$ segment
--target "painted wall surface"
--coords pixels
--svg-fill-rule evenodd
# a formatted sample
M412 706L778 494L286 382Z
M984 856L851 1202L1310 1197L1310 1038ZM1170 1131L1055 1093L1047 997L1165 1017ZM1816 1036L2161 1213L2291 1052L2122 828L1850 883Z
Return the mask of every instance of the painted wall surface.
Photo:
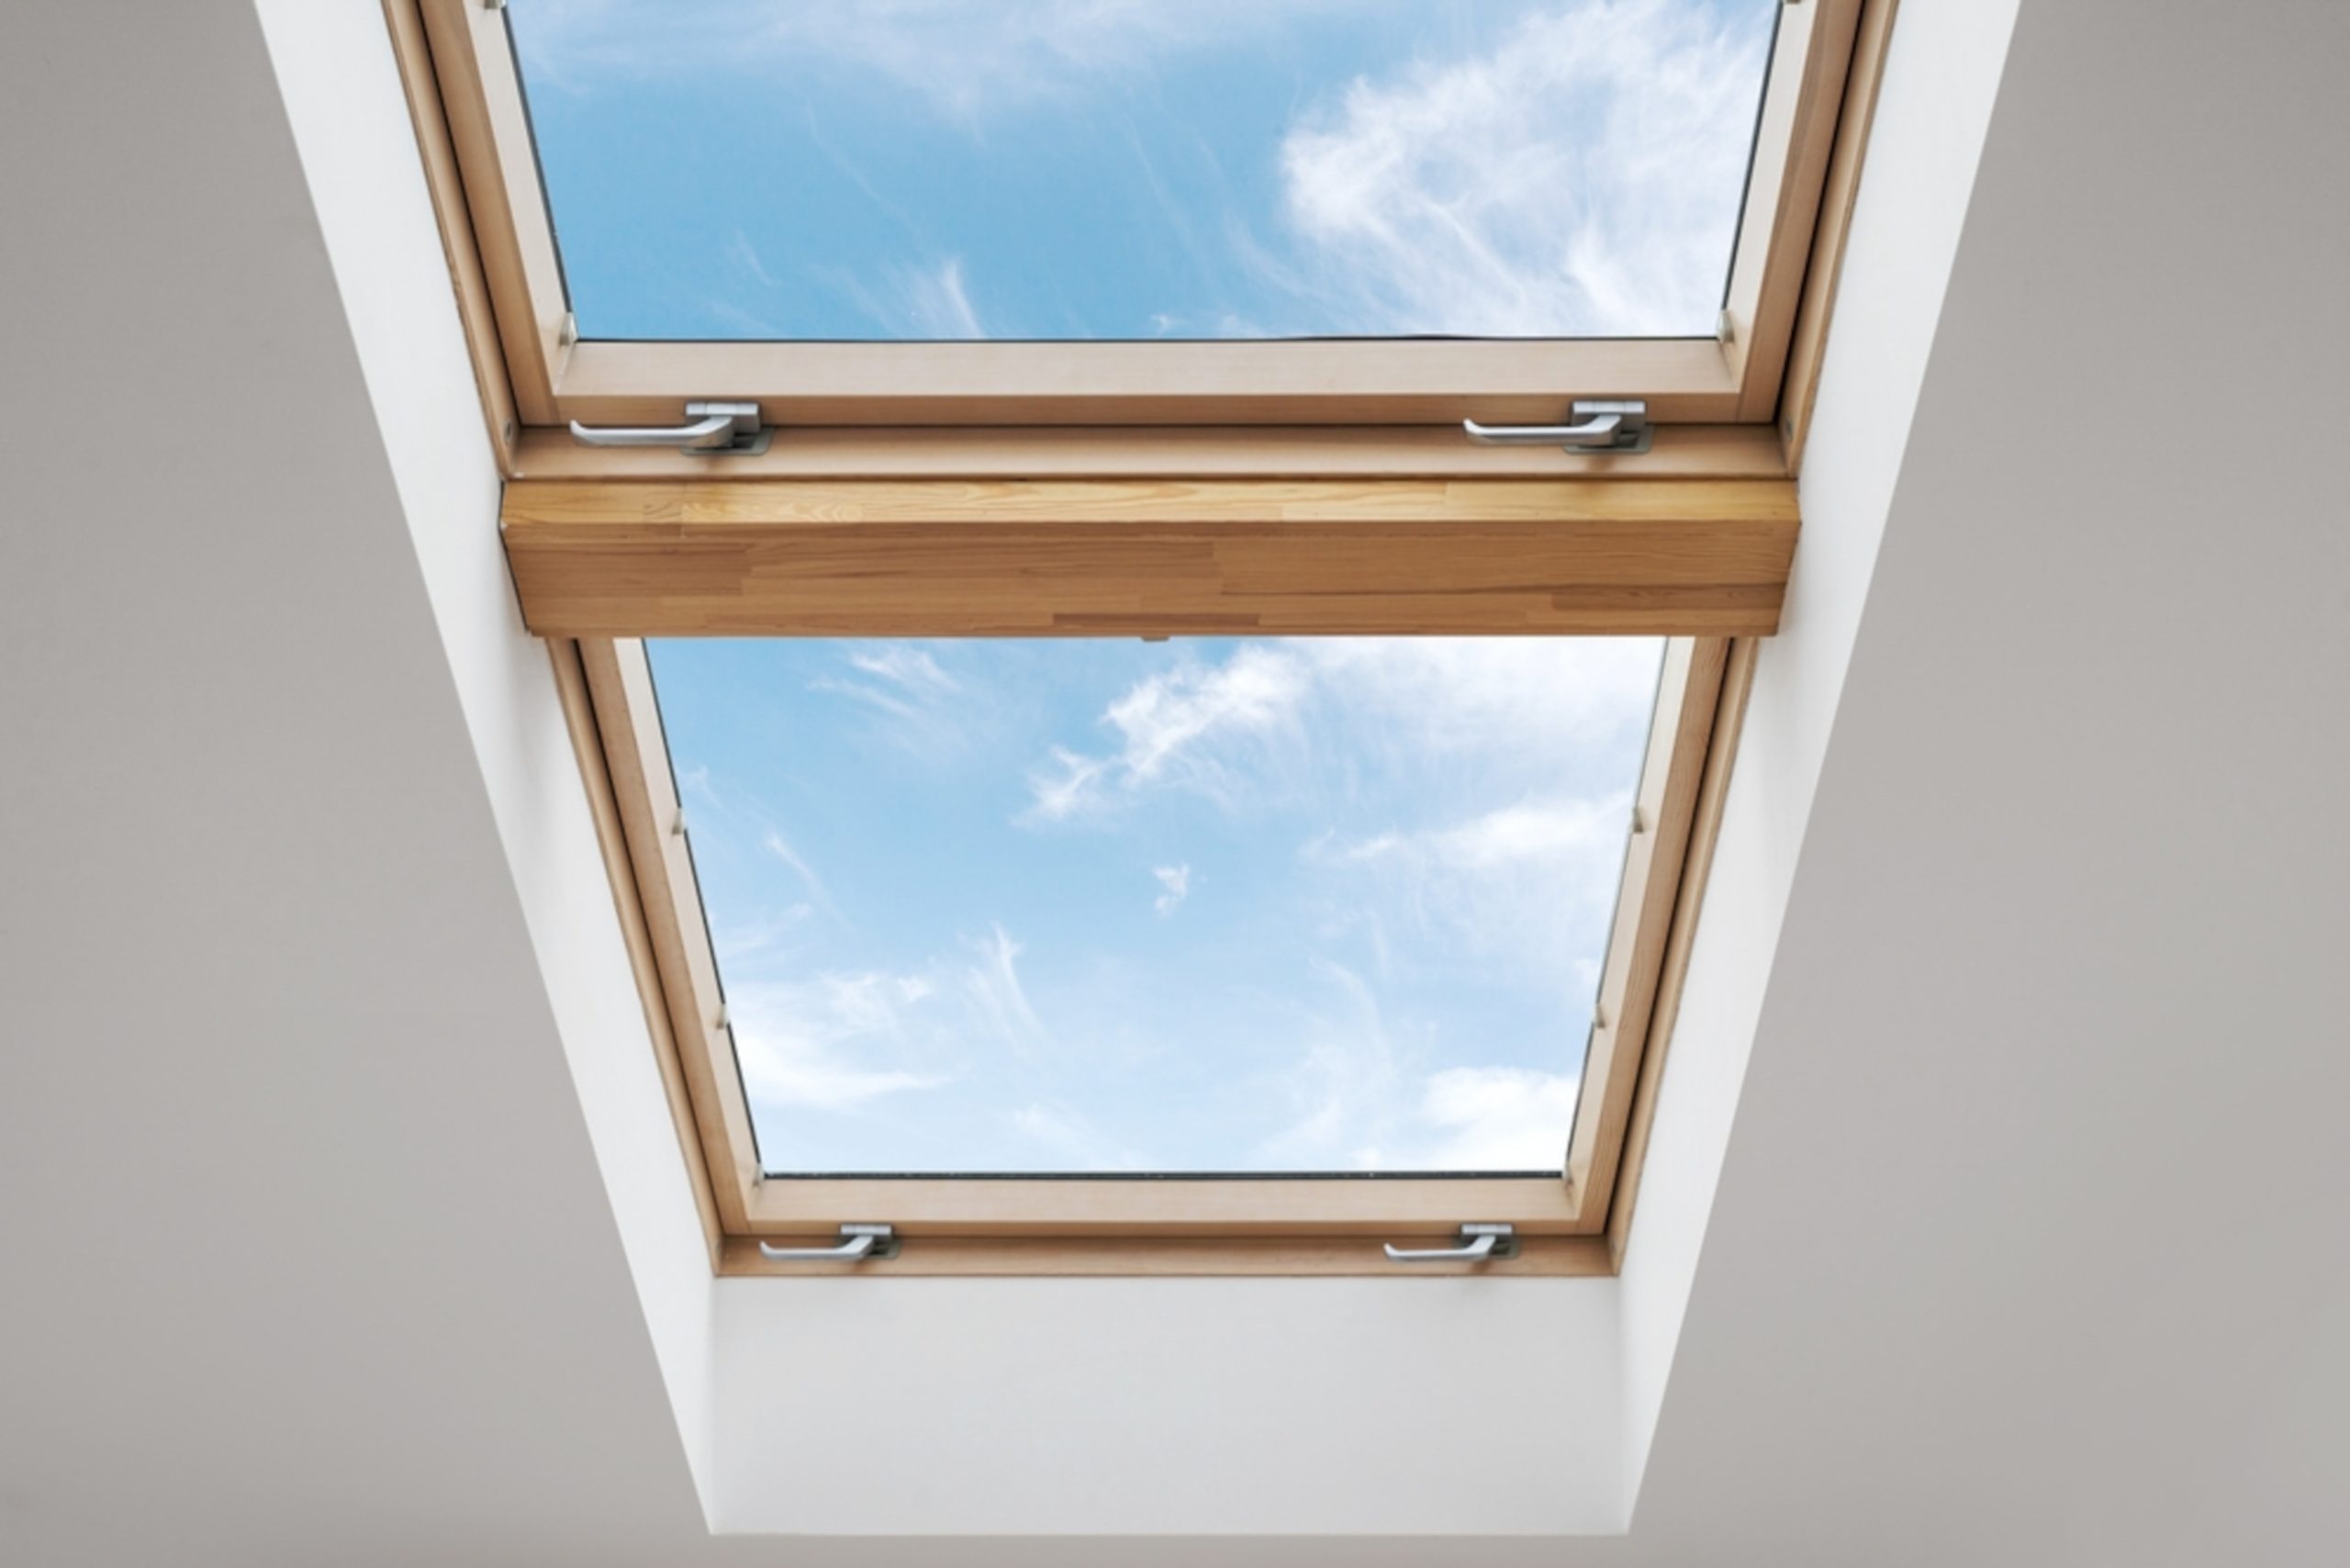
M1928 364L2016 16L2016 0L1960 5L1906 4L1885 64L1862 198L1856 204L1800 488L1803 532L1780 633L1763 644L1654 1126L1633 1239L1621 1277L1627 1479L1636 1490L1652 1440L1766 995L1791 889Z
M489 478L431 228L374 5L279 7L299 63L278 73L250 4L34 4L10 6L0 56L0 1562L21 1563L574 1561L702 1529L689 1470L561 1030L597 992L554 1002L526 905L606 895L559 867L586 832L575 791L543 827L574 846L535 858L509 801L536 768L550 803L569 757L547 747L543 699L517 698L508 745L484 756L474 731L505 724L482 700L522 657L494 584L452 567L445 539L494 564ZM308 129L337 143L313 204L279 76ZM337 285L321 226L376 262Z
M727 1530L913 1535L1552 1535L1620 1529L1613 1282L1429 1280L728 1281L721 1287L717 1526Z
M2340 474L2350 174L2350 8L2314 0L2022 6L1986 133L1914 126L1873 159L1806 495L1828 538L1859 539L1883 507L1874 557L1804 543L1791 635L1851 655L1832 703L1784 650L1765 664L1722 859L1752 881L1708 924L1697 983L1751 1011L1761 920L1778 919L1751 1039L1711 1047L1739 1076L1726 1153L1708 1155L1696 1114L1662 1126L1648 1213L1708 1214L1674 1244L1637 1238L1621 1316L1558 1284L1475 1301L1413 1285L1216 1286L1137 1307L1135 1290L976 1283L697 1292L642 1089L641 1034L545 686L496 589L478 428L369 0L307 6L28 0L0 58L0 1560L44 1563L1273 1563L2033 1564L2333 1562L2350 1531L2350 973L2336 951L2350 923L2350 544ZM923 1530L1572 1529L1578 1475L1639 1505L1628 1537L938 1537ZM1998 70L1969 0L1905 0L1903 27L1935 31L1904 100ZM1111 1350L1174 1344L1195 1369L1229 1328L1232 1382L1139 1372L1094 1390ZM1535 1397L1472 1400L1438 1372L1470 1340ZM2166 415L2249 387L2248 435L2213 445ZM1661 1385L1646 1463L1580 1469L1593 1407L1630 1452ZM711 1536L706 1516L801 1530L855 1510L866 1537ZM1631 1349L1622 1401L1581 1350L1583 1327ZM1950 162L1983 147L1953 263ZM84 422L130 386L137 417L96 452ZM1905 441L1885 406L1931 335ZM834 1505L764 1465L764 1444L842 1489ZM1373 1420L1433 1435L1422 1464L1374 1441ZM1668 1106L1710 1057L1683 1041Z
M448 662L686 1449L714 1529L806 1534L1552 1535L1622 1528L1613 1282L1448 1282L1416 1276L1296 1284L1265 1282L734 1281L712 1293L543 650L518 624L497 543L495 484L405 119L372 17L275 0L261 12Z
M707 1253L545 648L522 629L497 530L500 487L397 73L375 7L262 0L258 9L391 471L531 941L687 1452L698 1480L709 1476L711 1280Z

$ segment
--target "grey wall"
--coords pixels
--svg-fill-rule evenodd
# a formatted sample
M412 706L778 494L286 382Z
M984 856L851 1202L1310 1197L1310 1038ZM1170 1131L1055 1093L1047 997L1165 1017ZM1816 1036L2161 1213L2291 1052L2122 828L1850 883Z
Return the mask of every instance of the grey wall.
M1633 1537L1653 1562L2159 1564L2338 1562L2350 1533L2350 1141L2342 1131L2350 1096L2350 505L2345 505L2343 255L2350 251L2350 7L2313 1L2226 6L2033 1L2023 5L1824 769ZM2244 439L2182 432L2171 415L2240 407Z
M2350 567L2338 471L2350 151L2337 87L2350 63L2350 8L2038 1L2023 7L1810 809L1716 1199L1628 1540L1511 1542L822 1542L707 1540L673 1394L694 1304L646 1297L661 1205L617 1209L601 1179L637 1134L599 1113L594 940L554 937L572 821L533 854L514 802L560 800L543 710L437 519L419 505L383 363L431 339L347 319L258 27L242 5L19 6L0 73L0 1557L39 1563L898 1562L2321 1562L2339 1557L2350 1468L2345 1027L2350 839L2336 813L2350 756ZM89 451L73 415L128 385L149 394L138 439ZM2251 391L2257 420L2218 438L2163 426L2212 387ZM502 760L476 747L504 703L530 746ZM297 413L302 440L244 440L252 409Z

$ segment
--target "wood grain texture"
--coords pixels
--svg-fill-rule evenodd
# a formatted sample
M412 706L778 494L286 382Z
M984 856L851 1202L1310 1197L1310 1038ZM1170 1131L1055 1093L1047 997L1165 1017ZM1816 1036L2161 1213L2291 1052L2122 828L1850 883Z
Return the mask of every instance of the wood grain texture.
M926 1234L1000 1238L1014 1235L1214 1237L1335 1234L1441 1239L1464 1221L1509 1222L1529 1235L1584 1232L1572 1193L1556 1174L1504 1177L1393 1177L1378 1179L1167 1178L774 1177L762 1182L749 1201L749 1233L770 1236L827 1234L845 1221L887 1222Z
M1778 40L1757 138L1755 168L1747 196L1725 310L1732 328L1724 353L1740 390L1737 420L1770 420L1774 418L1835 136L1862 0L1812 0L1781 7Z
M1862 0L1815 0L1784 8L1727 302L1728 340L1337 340L1199 342L573 342L554 229L540 184L520 85L500 12L470 0L385 0L405 67L420 54L408 41L420 17L438 105L423 102L424 74L408 73L421 145L446 217L451 167L461 185L466 236L448 231L470 324L487 319L502 351L510 398L523 425L674 421L688 399L752 398L782 427L918 426L1435 425L1471 416L1493 421L1550 421L1578 397L1641 396L1665 425L1770 421L1782 405L1782 386L1830 172Z
M716 1204L725 1231L739 1235L749 1224L747 1203L759 1179L758 1157L688 842L643 650L640 644L588 640L579 649L654 956L660 999L667 1012Z
M1565 1170L1583 1231L1597 1232L1606 1225L1684 865L1707 751L1730 644L1721 638L1677 642L1670 647L1636 806L1641 825L1628 847L1614 926L1604 965Z
M1731 646L1722 677L1668 935L1617 1169L1614 1192L1607 1206L1605 1232L1612 1271L1618 1268L1628 1247L1634 1208L1663 1072L1677 1018L1761 644L1743 638Z
M436 218L492 447L505 475L517 474L515 448L519 420L497 330L488 286L464 192L418 0L383 0L386 17L416 135L427 186Z
M1795 489L1788 481L1451 480L711 481L615 485L521 480L507 487L505 543L527 622L541 636L726 635L1032 636L1110 634L1566 633L1749 635L1774 631L1798 527Z
M548 644L560 701L588 797L639 997L713 1267L722 1262L723 1226L711 1178L710 1166L660 972L660 961L636 877L586 672L576 643L558 640Z
M1736 421L1741 394L1718 342L1705 340L1353 340L1191 342L581 342L566 359L559 382L564 418L614 424L676 422L687 400L715 398L757 400L769 422L782 426L1102 426L1196 424L1456 424L1462 418L1546 423L1564 416L1574 398L1645 396L1654 419L1677 424Z
M453 146L514 402L525 424L544 425L557 421L554 386L564 373L570 346L564 335L568 311L551 218L543 196L521 89L502 12L472 0L418 0L441 92L442 117Z
M896 1259L855 1264L778 1262L765 1258L753 1238L731 1238L718 1270L722 1275L801 1278L1262 1276L1375 1275L1382 1278L1442 1280L1484 1277L1593 1277L1612 1271L1605 1243L1593 1237L1548 1237L1523 1239L1519 1257L1480 1264L1398 1264L1386 1260L1377 1238L1370 1237L1314 1237L1185 1238L1037 1237L994 1238L912 1235ZM792 1245L830 1245L838 1238L828 1230L779 1238Z
M1865 0L1818 218L1779 406L1779 420L1788 473L1799 469L1816 397L1828 331L1832 319L1845 243L1863 172L1886 57L1899 0Z
M575 676L596 711L567 699L576 745L599 751L610 782L605 852L635 884L642 941L632 941L641 993L677 1043L671 1101L693 1167L696 1144L717 1216L722 1272L808 1272L759 1259L749 1239L828 1240L844 1220L886 1220L927 1241L918 1261L892 1268L912 1274L1340 1274L1385 1271L1375 1239L1435 1241L1467 1219L1511 1221L1529 1241L1529 1256L1491 1272L1606 1273L1621 1238L1606 1226L1629 1204L1610 1198L1620 1151L1646 1137L1634 1095L1656 1070L1644 1053L1617 1050L1613 1041L1651 1038L1643 1010L1671 1000L1695 907L1685 848L1718 805L1726 756L1707 742L1724 703L1724 666L1744 669L1718 640L1671 647L1639 794L1644 826L1629 848L1621 905L1604 968L1602 1003L1612 1022L1595 1033L1583 1103L1565 1154L1569 1176L1400 1177L1382 1180L763 1177L727 1030L718 1015L718 980L684 835L664 826L677 821L666 747L641 644L584 643ZM582 753L592 792L597 770Z

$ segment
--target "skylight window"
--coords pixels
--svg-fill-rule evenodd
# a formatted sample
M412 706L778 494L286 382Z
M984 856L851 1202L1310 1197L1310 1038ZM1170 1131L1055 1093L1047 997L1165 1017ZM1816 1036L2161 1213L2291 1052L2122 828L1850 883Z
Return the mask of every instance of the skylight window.
M1800 522L1796 477L1892 0L385 0L505 490L500 530L522 621L549 644L662 1083L718 1271L980 1273L1605 1273L1620 1257L1757 642L1777 631Z
M1713 338L1724 305L1780 0L902 0L896 4L737 0L625 6L514 0L506 7L578 332L600 340L1209 340L1299 337Z
M769 1173L1561 1172L1649 734L1662 644L1656 639L1393 639L1186 642L661 642L650 652L760 1156Z

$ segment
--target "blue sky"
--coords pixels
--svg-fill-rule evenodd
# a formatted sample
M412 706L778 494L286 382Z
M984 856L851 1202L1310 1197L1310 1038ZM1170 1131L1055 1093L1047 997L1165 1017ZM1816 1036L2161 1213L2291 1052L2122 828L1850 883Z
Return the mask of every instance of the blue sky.
M772 1170L844 1171L1546 1170L1561 1163L1662 652L1653 640L1323 639L1307 641L670 642L654 644L655 673L764 1159Z
M1711 336L1721 298L1777 0L512 0L509 7L576 317L589 338L1211 338L1279 335Z
M1556 1170L1562 1156L1662 650L1654 641L1294 641L659 644L654 664L764 1159L785 1171ZM588 337L1129 338L1312 334L1711 335L1727 270L1776 0L510 0L574 306Z

